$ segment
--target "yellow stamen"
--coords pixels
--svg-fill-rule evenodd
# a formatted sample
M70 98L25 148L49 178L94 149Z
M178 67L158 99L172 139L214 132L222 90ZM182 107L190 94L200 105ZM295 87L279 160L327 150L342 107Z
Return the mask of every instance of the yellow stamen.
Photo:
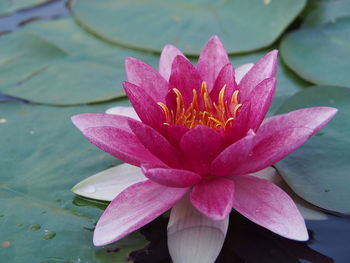
M231 104L238 104L238 95L239 91L237 90L235 90L232 96L231 100Z
M225 84L222 89L221 89L219 93L218 102L220 106L224 106L225 104L224 100L224 96L226 88L226 84Z
M174 87L173 91L176 96L175 100L176 104L175 108L171 110L163 103L159 102L158 104L162 109L164 113L165 119L164 125L170 126L171 125L181 125L191 129L199 125L203 125L208 126L215 130L224 130L231 128L238 114L238 110L243 105L238 103L238 90L234 91L230 101L225 100L225 93L227 85L223 86L218 95L217 102L212 102L207 86L206 82L202 81L200 93L198 96L197 90L193 89L193 96L192 101L187 107L185 105L183 97L180 91Z

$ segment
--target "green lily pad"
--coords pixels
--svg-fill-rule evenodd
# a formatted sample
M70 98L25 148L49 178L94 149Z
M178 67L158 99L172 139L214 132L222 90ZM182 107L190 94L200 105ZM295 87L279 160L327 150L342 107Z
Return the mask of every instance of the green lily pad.
M110 0L89 0L79 1L75 0L72 5L73 14L76 19L83 27L109 42L138 49L160 52L165 44L174 44L187 54L198 55L206 41L213 35L218 35L224 43L229 53L237 53L255 50L272 44L301 11L305 7L306 0L265 1L261 0L248 1L244 0L229 1L187 0L176 1L164 0L152 0L148 1L136 0L122 0L118 1Z
M276 167L289 186L301 197L313 204L329 211L346 214L350 215L350 193L349 189L350 181L349 169L350 151L350 89L338 87L322 86L316 86L304 90L298 93L289 99L283 105L279 112L282 113L301 108L317 106L329 106L338 108L338 112L328 125L307 141L304 145L280 162L276 164Z
M61 105L83 104L99 102L114 99L125 95L121 85L122 81L125 80L124 61L126 56L132 56L139 57L149 63L154 65L158 58L150 54L145 54L108 45L89 36L76 25L72 19L63 19L45 24L41 23L27 28L25 32L21 31L0 38L0 45L6 49L0 56L0 92L34 102L46 104Z
M32 7L36 5L48 2L48 0L15 0L17 1L9 0L3 0L1 1L0 2L0 15L5 15L18 10L27 8Z
M310 85L300 78L294 73L285 66L280 58L278 62L277 75L277 79L276 90L269 112L270 115L274 114L283 102L288 98L302 89ZM230 60L235 67L247 63L255 63L269 51L265 50L263 51L241 55L230 56Z
M126 262L129 252L144 247L147 243L143 237L138 233L129 236L109 247L97 248L92 245L92 233L94 225L103 211L78 201L70 189L78 182L94 173L107 168L120 162L89 143L73 125L70 120L71 115L83 112L102 112L115 104L59 108L40 105L31 105L15 103L1 103L0 108L0 143L1 147L0 182L0 200L1 204L0 219L1 244L0 251L2 261L15 263L30 262L94 262L101 263ZM127 104L126 100L117 104Z
M12 81L8 84L0 87L0 89L3 93L31 101L42 103L58 105L63 105L82 104L110 100L117 97L125 96L120 84L116 83L116 78L117 68L93 59L86 57L65 57L64 59L56 61L43 67L36 71L31 73L25 79L17 79L17 83ZM7 71L3 71L5 80L8 78L13 79L16 74L16 66L11 64L6 67ZM6 72L14 72L11 74L6 74ZM121 74L122 69L119 69L119 74Z
M67 52L71 55L84 55L95 56L99 57L105 54L111 55L113 53L121 53L122 49L111 45L103 41L98 40L92 35L86 32L79 27L71 17L48 21L37 21L36 23L32 23L28 25L21 30L28 32L45 40L49 42L54 44Z
M339 19L334 23L330 23L314 28L303 28L286 35L283 39L280 46L281 54L284 61L291 69L304 79L316 84L323 85L330 85L350 87L349 63L350 51L350 17Z
M315 2L312 11L307 15L303 22L302 27L313 27L328 23L329 22L336 22L337 19L343 17L350 17L350 2L347 0L323 0Z

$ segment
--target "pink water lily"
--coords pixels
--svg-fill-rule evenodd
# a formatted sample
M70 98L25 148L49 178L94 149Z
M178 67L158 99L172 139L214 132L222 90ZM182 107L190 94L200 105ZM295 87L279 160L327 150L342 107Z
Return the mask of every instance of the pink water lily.
M159 72L143 62L134 58L126 58L126 71L128 82L124 82L123 87L134 107L118 107L111 110L114 114L103 114L89 113L73 116L72 120L89 141L108 153L125 162L141 168L128 173L129 183L124 178L122 188L98 221L94 234L94 244L100 246L114 242L145 225L171 208L168 230L168 244L170 253L174 262L213 262L219 253L226 234L229 214L233 208L252 221L286 238L303 241L309 238L303 219L290 197L276 185L266 180L251 175L279 161L303 144L308 138L329 122L337 110L329 107L306 108L264 119L270 105L276 85L277 50L269 52L255 64L247 64L234 69L219 38L215 36L208 41L195 67L175 46L166 45L160 57Z

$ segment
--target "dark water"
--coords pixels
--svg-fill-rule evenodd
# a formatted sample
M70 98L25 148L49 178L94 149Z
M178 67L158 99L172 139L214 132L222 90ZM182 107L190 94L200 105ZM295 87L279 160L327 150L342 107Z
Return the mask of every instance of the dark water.
M49 2L32 8L25 9L18 11L6 16L0 16L0 33L5 33L13 31L17 29L21 26L32 21L43 19L51 19L69 15L70 13L67 4L68 0L53 0Z
M310 238L309 242L299 242L286 239L275 234L249 221L237 213L231 213L229 229L225 243L216 263L297 263L301 262L330 263L334 262L339 263L350 263L350 220L333 216L329 216L329 220L321 221L307 221L307 226L309 230ZM150 242L150 246L142 250L132 252L131 257L137 263L169 263L171 262L166 243L166 232L167 218L161 217L141 229L141 233L145 235Z

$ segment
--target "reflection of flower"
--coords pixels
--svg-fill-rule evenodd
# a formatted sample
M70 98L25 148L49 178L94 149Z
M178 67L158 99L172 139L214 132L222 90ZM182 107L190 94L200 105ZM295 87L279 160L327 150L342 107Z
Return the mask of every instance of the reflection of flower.
M94 235L94 244L101 245L111 243L146 224L172 207L168 229L168 246L174 262L213 262L220 251L227 229L229 212L233 208L252 221L282 236L297 240L307 240L308 236L304 221L290 197L282 190L270 182L247 174L254 173L275 163L297 148L329 121L336 112L335 108L319 107L303 109L264 119L272 99L276 82L275 76L278 51L271 51L255 64L244 65L234 70L218 37L213 37L206 45L195 68L174 46L166 46L162 53L158 72L143 62L133 58L126 58L126 69L128 81L124 83L124 88L134 108L119 107L114 110L119 115L103 114L80 114L72 118L75 124L91 142L112 155L132 165L140 166L148 180L138 181L120 192L105 211L97 224ZM130 181L136 179L130 175Z

